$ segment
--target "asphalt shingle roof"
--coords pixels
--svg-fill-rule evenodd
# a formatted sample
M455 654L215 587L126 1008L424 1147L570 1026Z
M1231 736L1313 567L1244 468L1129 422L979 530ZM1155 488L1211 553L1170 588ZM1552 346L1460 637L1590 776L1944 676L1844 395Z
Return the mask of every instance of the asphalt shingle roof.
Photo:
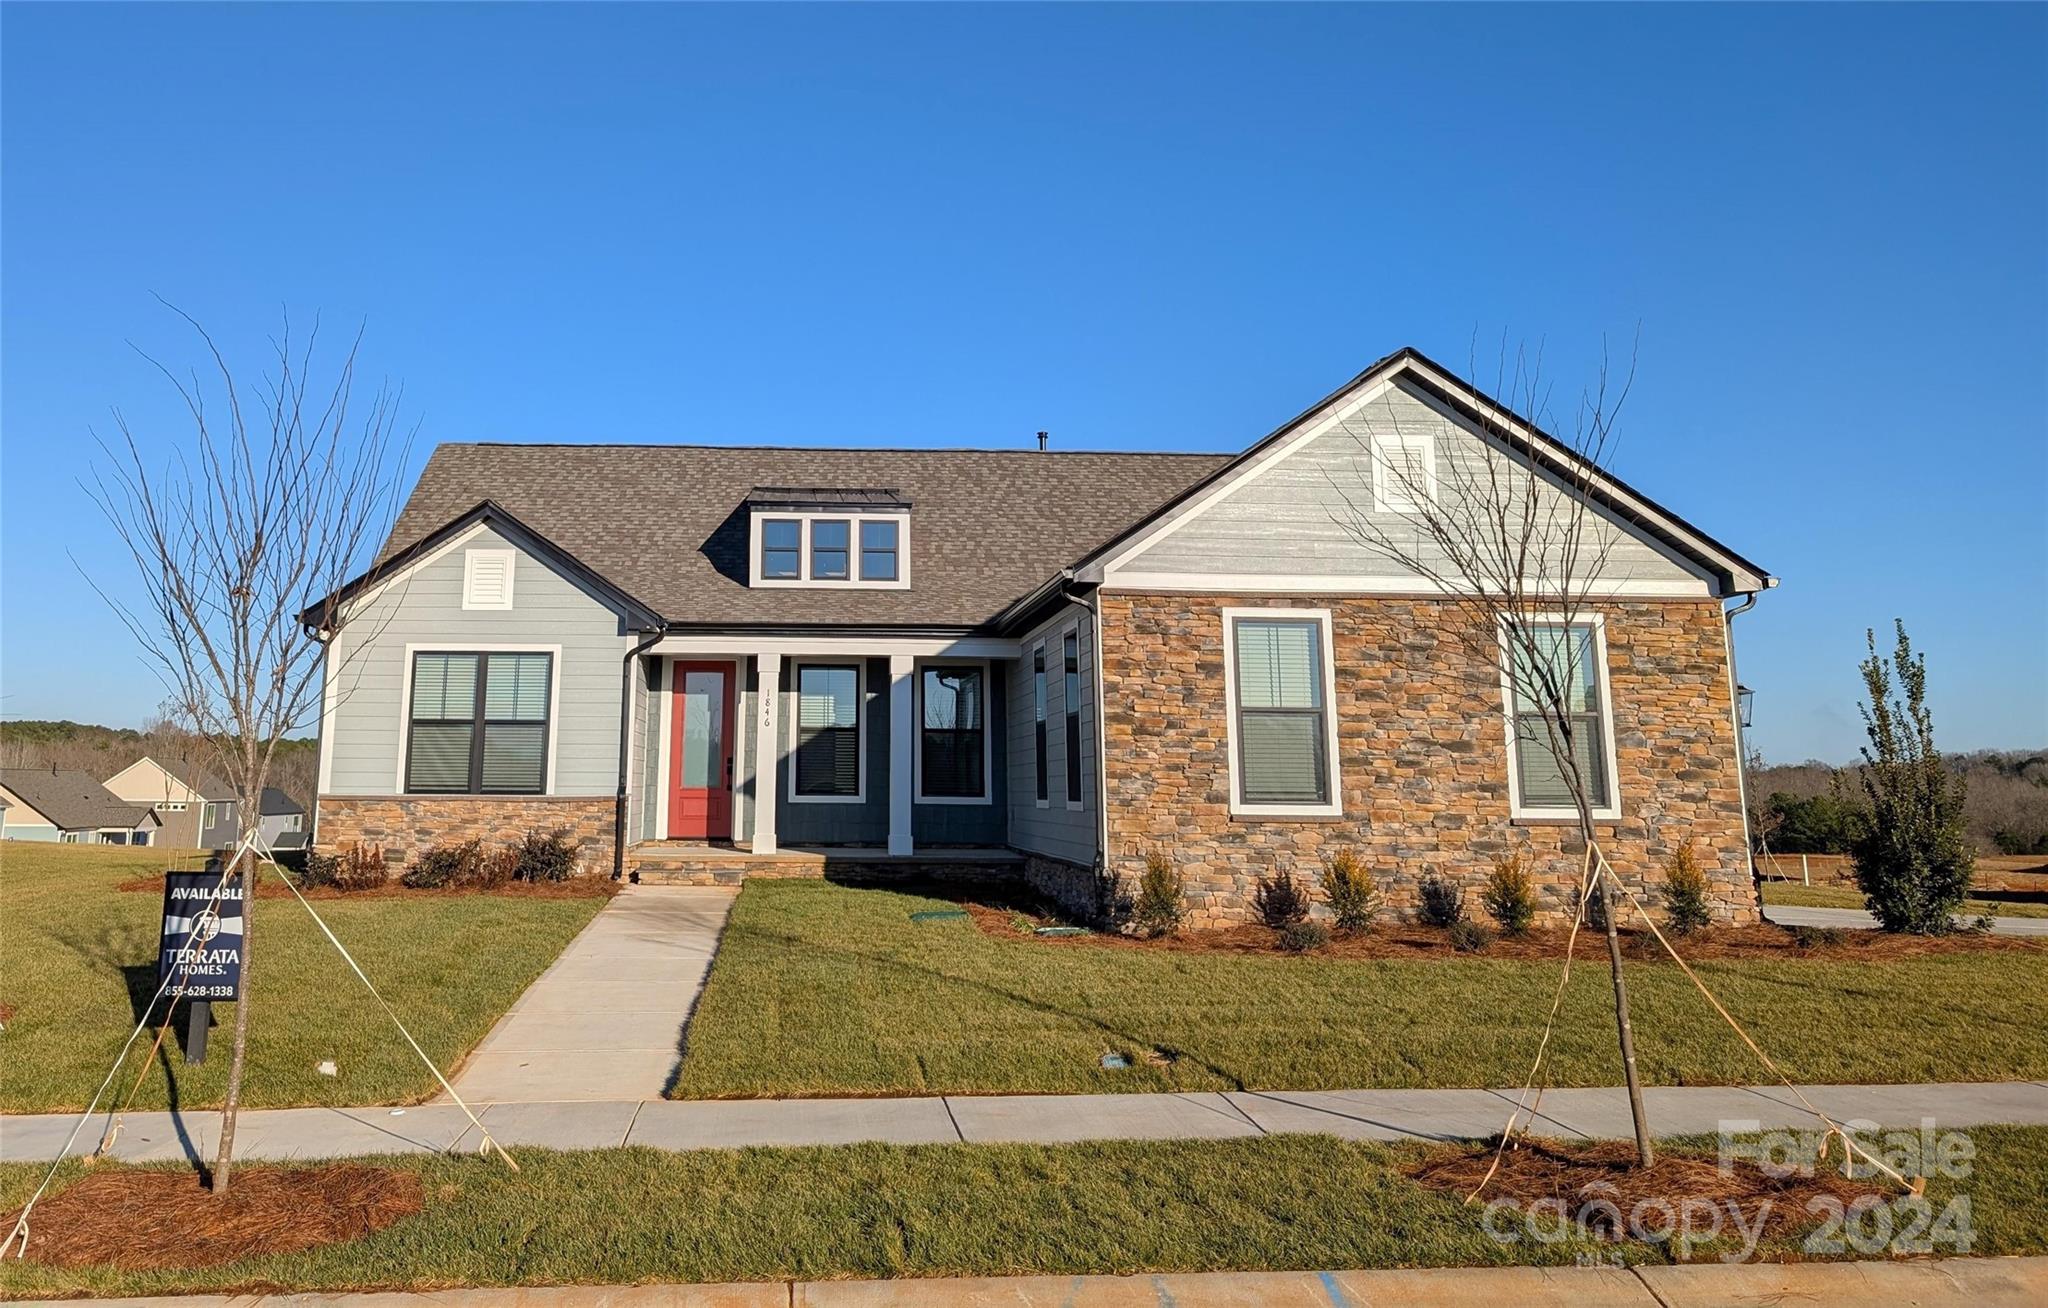
M0 770L0 784L61 828L71 830L111 827L131 828L142 821L149 810L147 806L129 803L114 796L90 773L77 769L12 768Z
M665 618L680 623L973 627L980 624L1232 459L1230 455L952 450L489 444L439 445L403 509L380 559L391 556L489 499ZM910 589L748 588L749 497L762 487L832 489L887 488L910 503Z

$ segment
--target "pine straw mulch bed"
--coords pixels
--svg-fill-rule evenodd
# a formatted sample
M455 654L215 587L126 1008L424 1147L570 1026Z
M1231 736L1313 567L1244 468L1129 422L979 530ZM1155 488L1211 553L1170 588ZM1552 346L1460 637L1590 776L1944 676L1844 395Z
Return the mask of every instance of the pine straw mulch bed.
M52 1267L108 1265L127 1270L209 1267L259 1255L284 1254L364 1238L422 1211L422 1187L417 1173L352 1164L312 1167L237 1166L226 1196L214 1196L196 1172L106 1166L44 1199L33 1208L27 1259ZM11 1230L19 1217L19 1209L5 1216L3 1229Z
M1712 1205L1722 1222L1719 1229L1734 1234L1737 1211L1743 1228L1770 1237L1792 1237L1820 1222L1823 1212L1808 1205L1819 1199L1846 1207L1867 1196L1889 1200L1901 1192L1884 1178L1850 1180L1820 1164L1807 1175L1773 1176L1749 1160L1736 1160L1724 1171L1715 1157L1659 1150L1651 1168L1637 1169L1632 1141L1576 1143L1531 1137L1522 1139L1501 1154L1500 1165L1478 1196L1478 1203L1505 1200L1524 1212L1547 1210L1554 1222L1560 1209L1567 1220L1602 1238L1660 1241L1669 1235L1674 1214L1683 1214L1687 1203ZM1432 1149L1403 1171L1421 1186L1465 1198L1478 1188L1495 1156L1497 1140L1484 1143Z
M1818 935L1770 924L1709 928L1671 941L1688 962L1737 960L1889 962L1951 953L2011 950L2048 952L2048 945L2029 938L1962 933L1943 937L1906 936L1865 929ZM988 935L1065 947L1155 950L1197 954L1292 956L1279 944L1279 931L1249 923L1152 939L1093 932L1075 936L1037 936L1035 927L1069 925L1054 909L1004 896L992 896L957 888L920 892L959 901L979 929ZM1305 957L1352 960L1487 959L1514 961L1562 960L1569 932L1558 928L1536 928L1518 936L1500 935L1482 951L1460 952L1442 929L1407 923L1383 923L1366 933L1334 932L1328 945ZM1623 955L1633 961L1670 961L1667 953L1647 931L1622 930ZM1582 927L1575 951L1580 960L1605 956L1604 935Z
M490 887L460 886L426 889L405 887L396 876L375 888L347 890L332 886L301 887L301 892L307 900L432 899L484 895L520 899L558 900L614 897L621 888L606 875L575 876L559 882L512 882ZM147 873L116 883L117 892L163 894L164 883L161 873ZM256 897L264 900L293 898L288 888L278 882L276 872L268 870L258 879Z

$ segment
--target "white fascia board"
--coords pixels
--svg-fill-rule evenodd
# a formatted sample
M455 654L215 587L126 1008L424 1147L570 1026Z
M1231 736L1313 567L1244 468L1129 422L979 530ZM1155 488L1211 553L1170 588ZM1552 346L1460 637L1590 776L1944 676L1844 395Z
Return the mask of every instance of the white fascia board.
M881 657L898 654L919 657L949 657L983 659L1016 659L1022 654L1018 640L983 636L931 637L808 636L755 636L732 634L666 636L647 652L662 656L705 655L761 655L843 657Z

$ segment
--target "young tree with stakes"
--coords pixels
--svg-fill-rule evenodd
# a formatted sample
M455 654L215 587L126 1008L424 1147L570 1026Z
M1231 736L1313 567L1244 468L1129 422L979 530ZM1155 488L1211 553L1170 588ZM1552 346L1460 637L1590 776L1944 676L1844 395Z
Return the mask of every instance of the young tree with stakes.
M249 1029L256 860L247 850L261 820L261 800L282 738L317 721L324 687L322 642L347 619L338 609L310 630L299 622L305 605L334 594L382 540L392 520L408 439L397 431L398 392L381 383L364 406L354 396L360 330L324 380L316 381L318 325L299 348L286 321L263 378L244 381L198 322L169 305L198 337L207 363L183 376L149 358L175 389L185 411L183 436L143 442L117 410L115 440L98 439L102 454L88 489L135 563L139 586L116 594L92 581L135 638L168 689L165 712L199 744L201 760L233 788L238 801L238 871L244 880L242 976L212 1188L222 1194L229 1188Z
M1374 417L1391 428L1359 442L1363 476L1337 488L1347 504L1337 522L1356 542L1418 579L1443 606L1439 632L1463 647L1469 678L1489 697L1507 694L1513 709L1508 728L1521 758L1548 770L1545 781L1566 792L1587 849L1596 846L1595 813L1611 790L1604 739L1588 717L1601 683L1597 666L1599 601L1612 595L1610 557L1623 536L1596 509L1617 444L1617 423L1634 371L1613 384L1605 364L1577 407L1574 429L1561 450L1543 451L1515 410L1540 418L1549 406L1540 358L1504 352L1497 372L1509 405L1478 395L1473 423L1486 450L1482 458L1458 448L1436 448L1431 459L1421 433L1402 431L1398 407L1388 405ZM1619 1043L1640 1166L1655 1160L1639 1081L1610 870L1595 876L1580 910L1604 923Z

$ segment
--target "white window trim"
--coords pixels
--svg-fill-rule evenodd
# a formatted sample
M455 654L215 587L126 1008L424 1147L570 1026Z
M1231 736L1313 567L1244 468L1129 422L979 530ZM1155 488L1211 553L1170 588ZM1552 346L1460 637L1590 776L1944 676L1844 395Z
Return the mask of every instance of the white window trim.
M510 611L513 607L513 601L517 551L513 549L468 549L464 553L464 574L462 604L464 610ZM476 568L480 559L501 559L504 567L504 588L502 602L479 602L474 593Z
M844 659L815 658L796 660L790 664L790 710L787 714L786 756L790 761L786 789L788 802L806 804L864 804L866 800L866 773L869 709L867 678L867 660L861 656ZM797 754L802 670L806 667L846 667L849 663L855 668L857 679L856 701L857 719L857 788L853 795L799 795L797 788Z
M562 671L562 645L550 644L439 641L404 645L400 677L401 695L397 725L397 761L393 795L408 796L405 785L410 719L410 699L416 653L551 653L547 741L542 789L531 795L492 795L467 792L454 794L435 792L429 798L531 798L555 795L557 749L560 732L559 706Z
M1034 774L1033 800L1035 808L1043 810L1051 807L1051 791L1049 769L1052 756L1052 729L1050 703L1051 668L1047 658L1047 642L1041 638L1032 645L1025 670L1032 681L1030 692L1033 710L1031 752ZM1035 716L1038 710L1036 683L1041 667L1046 680L1045 711L1047 716L1044 721L1047 740L1045 767L1040 767L1037 760L1036 735L1039 719Z
M1232 816L1255 817L1341 817L1343 813L1343 787L1337 725L1338 712L1334 676L1335 654L1330 610L1293 607L1225 607L1221 613L1226 691L1226 726L1229 811ZM1312 620L1319 624L1327 759L1330 800L1321 804L1246 803L1241 801L1238 726L1238 693L1235 673L1236 657L1234 626L1240 619Z
M1594 658L1597 665L1604 753L1609 786L1608 804L1589 810L1593 820L1619 820L1621 811L1614 704L1610 683L1604 614L1592 613L1569 619L1563 614L1541 613L1525 616L1524 621L1533 625L1591 625L1594 637ZM1509 661L1513 654L1507 633L1508 614L1499 615L1497 633L1501 655L1501 679L1511 820L1578 819L1575 807L1532 807L1522 804L1516 741L1514 689Z
M1420 449L1423 455L1425 495L1429 502L1436 503L1438 496L1436 445L1433 433L1424 431L1394 435L1374 435L1371 441L1373 510L1394 513L1413 513L1421 507L1409 493L1411 488L1403 484L1395 474L1390 452L1408 449Z
M817 510L783 511L756 509L750 513L749 540L749 579L752 588L910 589L910 518L907 512L858 511L850 508L843 511ZM812 579L811 574L811 525L818 520L849 522L849 577L844 579ZM863 522L893 522L897 527L897 578L893 580L868 580L860 577L860 530ZM793 578L769 578L762 575L762 525L768 520L799 522L799 575Z
M1076 645L1077 693L1085 683L1086 675L1081 663L1080 624L1076 621L1066 625L1061 632L1061 671L1063 694L1063 711L1061 717L1061 731L1067 768L1071 774L1081 760L1080 733L1078 729L1082 712L1087 706L1085 693L1081 697L1080 709L1075 710L1076 729L1071 740L1067 739L1066 723L1068 719L1065 702L1065 640L1071 636ZM1088 792L1085 773L1083 768L1081 791L1083 798L1079 800L1068 799L1064 803L1068 811L1085 811Z
M913 707L913 731L918 734L913 741L914 803L923 805L992 806L994 793L992 762L993 722L994 707L990 698L992 679L990 662L986 659L936 657L916 659L912 672L915 685ZM925 794L922 764L923 696L923 672L930 665L947 666L979 666L983 680L983 794L978 797L948 796L929 796Z

